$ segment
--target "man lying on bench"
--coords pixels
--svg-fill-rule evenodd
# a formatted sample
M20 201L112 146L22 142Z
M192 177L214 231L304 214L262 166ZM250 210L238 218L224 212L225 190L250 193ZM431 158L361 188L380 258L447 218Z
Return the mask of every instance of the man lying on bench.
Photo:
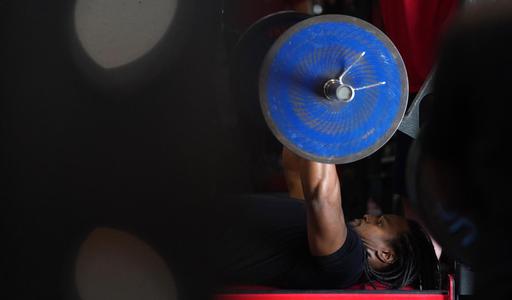
M289 197L278 195L254 195L232 197L219 203L217 213L220 227L212 226L212 252L218 267L221 271L223 284L236 284L265 285L279 288L318 289L343 289L359 283L376 282L391 289L409 287L432 290L439 288L439 267L433 246L428 236L417 223L396 215L366 216L347 223L343 213L339 178L334 165L308 161L284 148L283 153L283 165L289 190Z

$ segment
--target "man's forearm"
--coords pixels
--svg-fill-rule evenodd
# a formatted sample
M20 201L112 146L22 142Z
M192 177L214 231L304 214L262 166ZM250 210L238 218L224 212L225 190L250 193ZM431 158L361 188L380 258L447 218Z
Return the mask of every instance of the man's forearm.
M302 184L300 176L300 170L299 166L301 158L300 158L285 147L283 147L282 156L282 161L283 171L288 191L289 196L296 199L304 200L304 196L303 191Z
M313 255L328 255L333 253L337 250L344 244L346 237L346 226L341 204L341 197L340 182L336 170L336 166L332 164L325 164L301 159L299 166L301 179L306 203L307 211L308 238L310 250Z

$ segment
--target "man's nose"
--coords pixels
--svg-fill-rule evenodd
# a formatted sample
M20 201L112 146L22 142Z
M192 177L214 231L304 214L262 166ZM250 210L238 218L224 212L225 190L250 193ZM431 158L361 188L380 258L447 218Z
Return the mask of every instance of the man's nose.
M374 223L376 219L376 216L372 216L372 215L365 214L363 217L363 219L365 222L366 223Z
M364 222L367 223L369 222L370 216L367 214L366 213L363 217Z

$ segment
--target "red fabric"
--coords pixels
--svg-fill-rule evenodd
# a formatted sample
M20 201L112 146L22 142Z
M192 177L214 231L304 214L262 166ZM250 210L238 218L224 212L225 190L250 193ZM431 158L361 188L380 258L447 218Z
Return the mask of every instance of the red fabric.
M447 22L457 8L459 0L380 0L380 9L384 30L398 49L405 63L407 69L409 81L409 88L411 93L417 92L426 78L432 67L438 44L439 38Z
M383 284L379 282L375 282L374 281L373 286L369 283L363 283L354 285L350 288L346 288L346 290L386 290L390 289L388 288ZM265 290L280 290L274 287L255 285L238 285L236 286L231 286L226 289L229 290L242 290L246 291ZM409 286L401 289L402 290L414 290L414 288Z
M341 292L332 293L328 292L324 293L315 293L299 291L296 293L262 293L222 294L218 294L213 298L216 300L451 300L454 299L447 294L437 293L387 293L345 293Z
M278 290L278 288L266 286L256 285L238 285L234 286L231 286L225 289L228 290L235 290L250 291L269 290Z
M357 284L349 288L346 289L348 290L389 290L389 288L385 285L379 282L373 282L373 285L369 283L365 283ZM401 290L413 290L415 289L411 286L407 286L400 289Z

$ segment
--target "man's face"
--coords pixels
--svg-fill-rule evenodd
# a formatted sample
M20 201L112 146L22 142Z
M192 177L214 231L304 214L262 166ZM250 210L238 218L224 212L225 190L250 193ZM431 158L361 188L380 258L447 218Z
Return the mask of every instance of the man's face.
M358 234L366 247L373 250L389 249L389 241L396 239L402 233L409 229L405 218L395 215L383 215L379 216L365 215L360 219L355 219L349 223Z

